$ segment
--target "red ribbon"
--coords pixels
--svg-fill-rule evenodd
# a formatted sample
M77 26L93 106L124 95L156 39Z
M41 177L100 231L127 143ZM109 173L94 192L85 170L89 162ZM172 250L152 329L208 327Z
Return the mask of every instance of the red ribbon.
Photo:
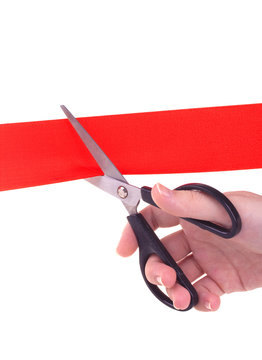
M197 172L262 168L262 104L232 106L168 111L80 118L81 123L123 174L143 174ZM102 174L100 169L72 127L67 119L54 120L0 125L0 190L6 190L47 184L85 178Z

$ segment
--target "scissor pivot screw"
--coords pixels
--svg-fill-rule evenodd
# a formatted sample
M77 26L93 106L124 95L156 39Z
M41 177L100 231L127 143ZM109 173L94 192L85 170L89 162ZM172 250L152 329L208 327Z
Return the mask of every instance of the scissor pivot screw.
M117 190L117 192L120 198L124 199L128 196L128 192L126 188L123 186L119 186Z

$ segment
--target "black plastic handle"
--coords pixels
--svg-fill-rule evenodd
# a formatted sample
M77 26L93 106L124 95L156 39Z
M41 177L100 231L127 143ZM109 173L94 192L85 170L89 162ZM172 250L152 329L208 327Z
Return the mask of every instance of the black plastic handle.
M210 186L204 184L196 183L182 185L174 190L195 190L203 192L211 196L222 205L228 214L231 220L232 224L230 230L214 223L204 220L195 219L191 218L182 218L185 220L203 229L213 233L223 238L232 238L240 232L241 228L241 219L239 214L235 207L226 196L216 189ZM147 187L141 187L141 193L142 199L146 202L157 207L151 196L151 188Z
M198 295L195 289L183 272L172 257L168 252L144 218L140 213L128 216L127 218L136 236L139 248L139 252L140 266L143 277L148 287L155 296L163 303L171 308L175 309L173 303L169 297L160 290L158 286L150 283L147 279L145 273L145 269L146 263L151 254L157 254L165 264L171 267L176 271L177 277L177 281L184 287L189 291L191 299L189 305L186 309L178 311L186 311L190 309L197 304L198 300Z
M147 285L153 294L163 303L171 308L175 309L170 298L160 290L158 286L150 283L145 276L145 269L146 263L149 257L154 254L158 255L165 264L173 268L176 272L177 276L177 280L183 287L189 291L191 299L189 305L186 309L178 311L185 311L189 310L198 303L198 295L195 289L191 283L158 238L144 218L139 212L138 214L131 215L127 218L136 236L139 248L140 266L143 277ZM193 183L180 186L175 190L194 190L201 191L211 196L221 204L227 212L231 220L232 224L230 230L221 226L208 221L190 218L182 218L185 220L201 228L224 238L231 238L240 232L241 228L241 219L237 210L227 197L217 190L205 184ZM141 187L141 193L142 199L146 202L157 207L151 196L151 188L147 187Z

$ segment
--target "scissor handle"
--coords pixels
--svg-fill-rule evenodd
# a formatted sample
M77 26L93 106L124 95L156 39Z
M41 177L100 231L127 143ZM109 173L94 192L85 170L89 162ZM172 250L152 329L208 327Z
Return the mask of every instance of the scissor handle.
M155 254L158 255L165 264L171 267L176 271L178 283L190 292L190 304L186 309L178 311L185 311L189 310L198 303L198 295L194 287L188 279L151 228L142 215L139 213L128 216L128 220L136 236L139 248L140 267L144 279L151 292L163 303L171 308L175 309L170 298L161 291L158 286L150 283L147 279L145 273L145 268L147 261L151 255ZM227 197L217 190L207 185L195 183L180 186L175 190L196 190L201 191L215 198L225 209L231 219L232 225L230 229L225 228L221 226L205 220L201 220L190 218L182 218L185 220L201 228L224 238L231 238L240 232L241 228L241 219L237 210ZM152 188L144 187L141 190L141 194L144 201L157 207L152 198L151 193Z
M232 238L240 232L241 228L241 219L239 214L235 207L232 203L226 196L216 189L210 186L204 184L196 183L192 183L190 184L186 184L178 187L174 190L195 190L203 192L211 196L222 205L228 214L231 220L232 225L230 229L228 229L217 224L204 220L195 219L191 218L182 218L185 220L203 229L213 233L223 238ZM147 187L141 187L141 193L143 200L152 205L157 206L153 200L151 194L151 188Z
M160 290L158 286L150 283L147 279L145 273L145 268L147 261L150 256L154 254L158 255L165 264L171 267L176 271L177 277L177 281L185 288L189 291L191 299L189 305L186 309L178 311L185 311L189 310L198 303L198 295L195 289L183 272L158 238L157 236L146 221L142 214L139 213L128 216L127 218L132 228L137 239L138 244L139 248L139 254L140 266L143 278L151 292L163 303L173 309L175 309L172 300L165 294Z

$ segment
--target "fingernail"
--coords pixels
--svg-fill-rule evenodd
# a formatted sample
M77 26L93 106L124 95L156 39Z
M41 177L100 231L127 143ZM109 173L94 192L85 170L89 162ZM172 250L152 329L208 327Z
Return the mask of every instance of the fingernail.
M163 286L163 284L162 280L160 276L159 275L156 279L158 283L158 284Z
M203 305L207 308L205 309L212 310L211 303L209 302L207 302Z
M170 197L172 194L172 190L171 190L167 188L161 184L157 183L156 185L157 189L161 196L168 198L170 198Z

